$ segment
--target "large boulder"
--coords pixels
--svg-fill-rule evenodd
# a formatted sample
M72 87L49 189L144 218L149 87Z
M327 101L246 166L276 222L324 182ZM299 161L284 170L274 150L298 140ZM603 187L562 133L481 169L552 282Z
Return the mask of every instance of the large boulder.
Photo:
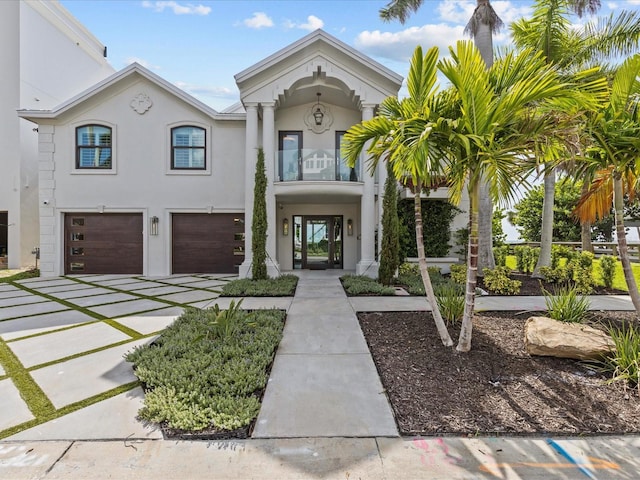
M583 360L600 359L615 350L615 344L607 333L582 324L562 322L545 317L530 317L525 324L525 336L524 340L526 351L531 355L550 356Z

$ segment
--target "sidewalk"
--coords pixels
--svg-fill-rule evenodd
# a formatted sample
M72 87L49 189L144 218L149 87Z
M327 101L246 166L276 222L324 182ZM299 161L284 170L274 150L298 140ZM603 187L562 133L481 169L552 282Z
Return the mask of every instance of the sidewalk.
M120 480L195 479L267 479L272 480L295 479L386 479L390 480L417 479L465 480L470 479L541 479L638 479L640 436L626 437L562 438L558 439L534 438L419 438L411 439L389 438L311 438L202 442L125 440L106 442L48 442L0 443L0 477L10 479L81 480L116 479Z

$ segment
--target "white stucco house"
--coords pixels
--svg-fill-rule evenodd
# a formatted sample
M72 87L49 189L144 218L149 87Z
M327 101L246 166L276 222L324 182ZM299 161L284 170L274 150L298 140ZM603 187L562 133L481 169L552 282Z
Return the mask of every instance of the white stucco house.
M52 108L31 107L21 110L18 116L37 124L39 141L39 201L41 269L42 276L89 273L124 273L154 276L184 273L224 272L251 275L251 231L255 166L259 147L263 149L266 163L268 228L267 245L269 275L296 269L339 268L373 276L377 275L376 242L385 174L384 167L371 177L364 167L364 156L353 170L345 165L340 154L341 138L349 127L372 116L384 98L399 93L402 77L323 31L318 30L235 75L241 103L219 113L138 64L131 65ZM463 215L458 222L463 227L467 221Z
M106 60L106 48L56 1L30 0L26 1L6 0L0 2L0 74L2 79L0 93L0 188L0 267L17 268L33 264L35 260L32 250L40 244L39 231L39 182L41 177L45 185L53 181L51 175L38 169L38 133L34 124L17 116L17 109L49 109L115 72Z

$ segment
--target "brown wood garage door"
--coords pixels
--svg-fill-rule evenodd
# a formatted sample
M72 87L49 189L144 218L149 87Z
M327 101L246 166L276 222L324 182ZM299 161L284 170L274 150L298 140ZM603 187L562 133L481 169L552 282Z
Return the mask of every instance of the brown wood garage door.
M244 214L172 214L172 273L237 273L239 265L244 261Z
M75 213L65 215L65 274L88 273L86 274L143 274L143 221L142 214L124 214Z

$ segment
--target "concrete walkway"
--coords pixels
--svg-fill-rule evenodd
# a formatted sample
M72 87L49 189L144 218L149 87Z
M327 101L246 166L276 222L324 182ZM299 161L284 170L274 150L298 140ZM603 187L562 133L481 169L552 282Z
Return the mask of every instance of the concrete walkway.
M252 438L333 437L340 436L349 437L398 436L395 421L354 310L341 285L338 277L344 272L329 271L302 271L294 299L289 309L282 341L279 346L261 408Z

